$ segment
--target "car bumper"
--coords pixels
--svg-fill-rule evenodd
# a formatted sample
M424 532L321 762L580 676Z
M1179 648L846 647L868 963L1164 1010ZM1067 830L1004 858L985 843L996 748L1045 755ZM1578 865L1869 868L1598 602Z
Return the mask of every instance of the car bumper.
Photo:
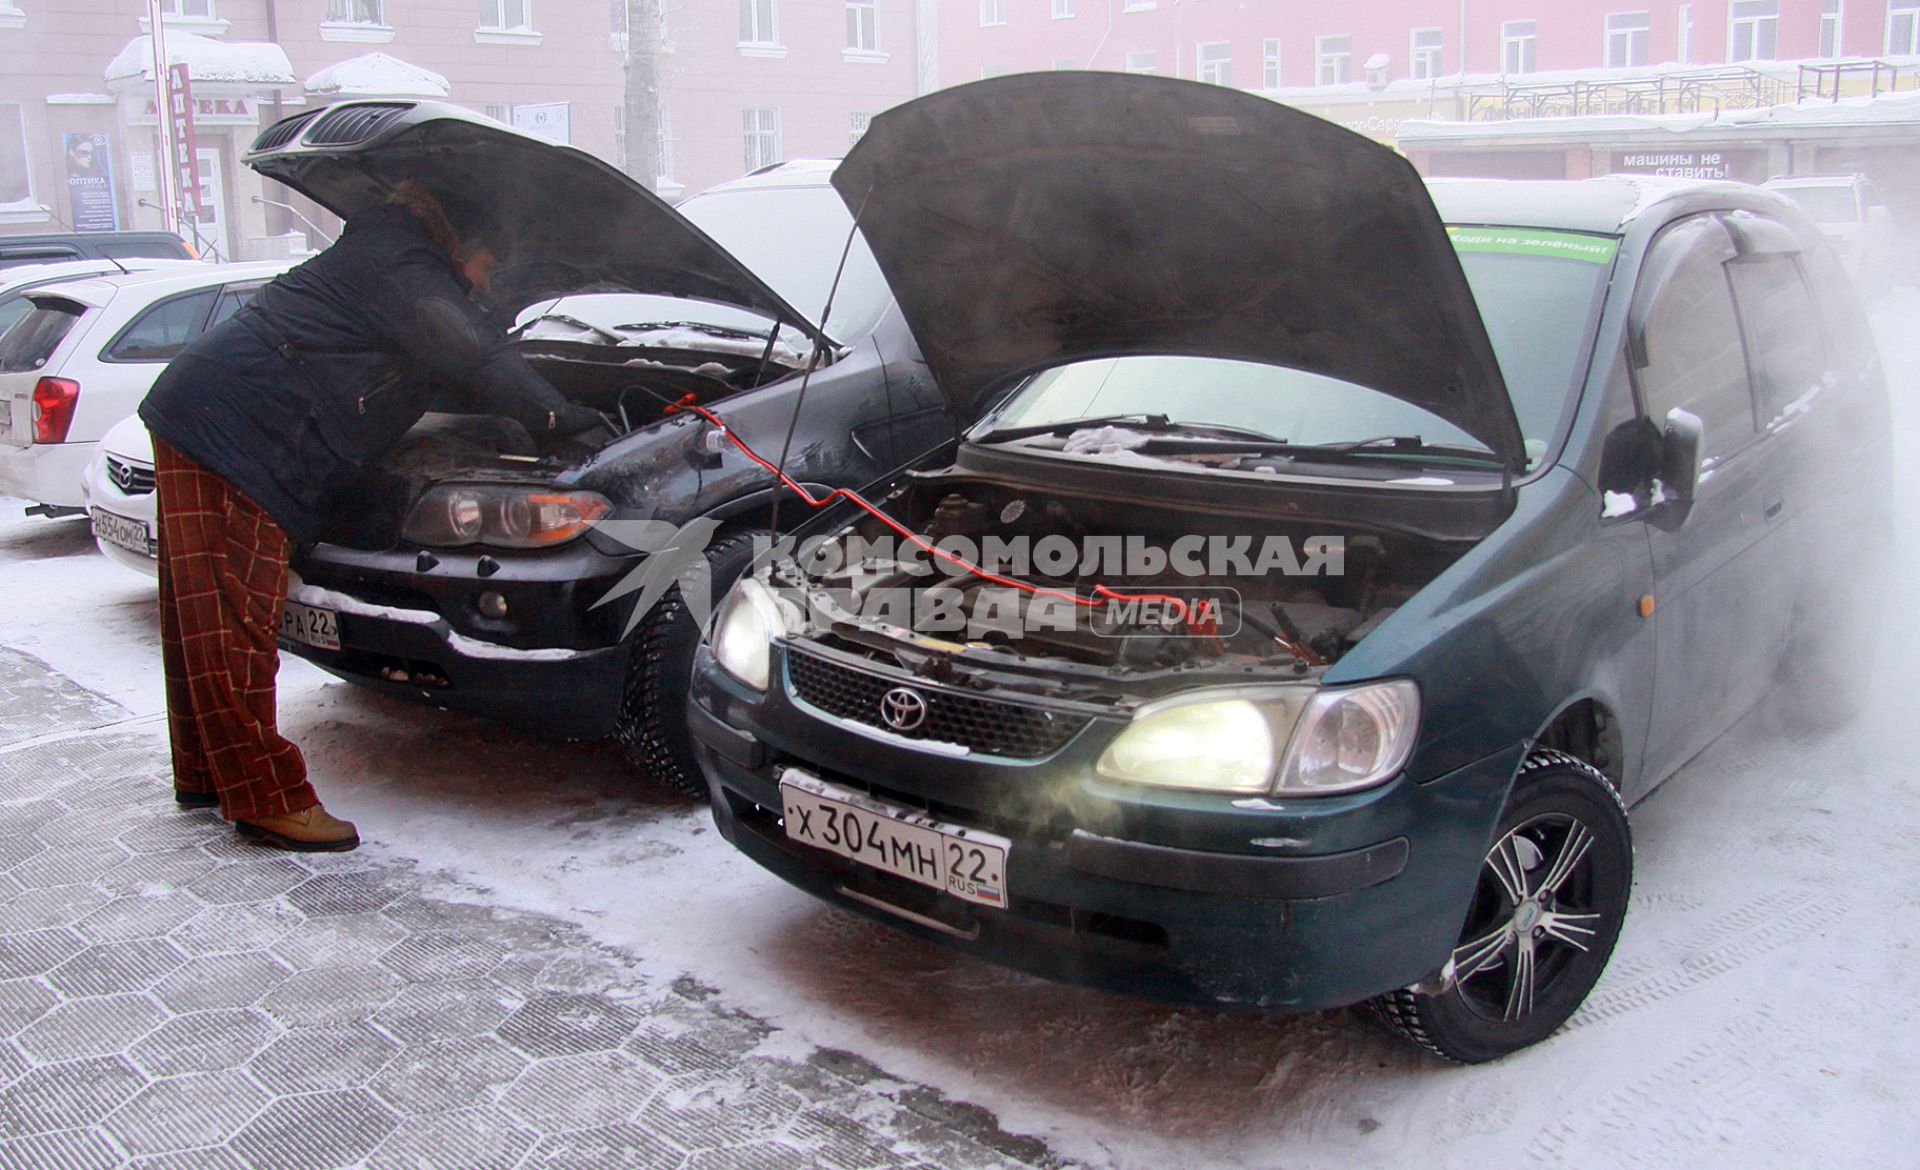
M98 446L97 442L35 444L24 448L0 447L0 493L36 503L78 509L86 504L83 486L84 473Z
M1106 736L1090 731L1025 774L986 762L943 758L848 731L794 703L779 684L762 697L722 674L704 651L695 672L691 724L720 832L762 866L816 896L946 946L1047 977L1166 1000L1277 1011L1308 1011L1343 1006L1419 981L1436 972L1458 940L1481 860L1525 745L1517 744L1426 784L1399 779L1364 794L1282 801L1125 788L1096 781L1089 765ZM1006 910L976 905L789 839L781 823L780 775L789 767L956 824L1009 837ZM983 773L1027 812L990 808L973 781Z
M621 635L625 606L592 607L635 562L607 557L578 542L574 546L524 555L438 552L422 557L419 550L368 552L325 546L296 561L297 580L288 600L331 610L337 617L339 649L320 648L282 637L281 648L343 678L386 694L497 719L560 739L595 739L612 733L619 714L631 648ZM490 620L479 612L480 597L494 592L507 602L507 618Z
M157 537L155 492L149 491L128 493L120 488L105 472L105 452L97 448L95 456L90 460L82 480L85 506L90 514L102 512L122 522L114 526L114 532L138 534L136 529L144 528L146 535L143 549L135 549L107 537L100 521L93 521L96 545L106 557L126 567L150 577L157 576ZM152 469L135 461L126 461L151 475Z

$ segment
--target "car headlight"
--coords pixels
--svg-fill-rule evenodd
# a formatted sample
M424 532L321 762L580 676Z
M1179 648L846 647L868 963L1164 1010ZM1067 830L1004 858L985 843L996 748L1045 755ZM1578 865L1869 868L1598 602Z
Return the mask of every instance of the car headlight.
M1397 680L1336 689L1286 686L1197 693L1143 706L1099 758L1095 771L1106 779L1175 789L1299 796L1352 791L1381 783L1400 771L1412 751L1418 720L1418 690L1410 680Z
M710 642L716 662L731 676L756 690L765 691L769 684L773 642L789 629L778 601L770 590L750 576L739 581L724 602L714 620Z
M612 509L608 499L594 492L493 485L452 485L433 488L423 494L411 510L401 532L404 539L426 547L445 548L476 544L508 548L535 548L556 546L578 537Z

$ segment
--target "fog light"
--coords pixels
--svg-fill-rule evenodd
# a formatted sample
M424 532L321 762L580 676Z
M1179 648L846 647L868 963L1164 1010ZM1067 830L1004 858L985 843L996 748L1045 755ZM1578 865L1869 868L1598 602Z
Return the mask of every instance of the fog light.
M502 594L496 591L487 591L478 596L477 607L482 616L492 619L501 619L507 616L508 610L508 603Z

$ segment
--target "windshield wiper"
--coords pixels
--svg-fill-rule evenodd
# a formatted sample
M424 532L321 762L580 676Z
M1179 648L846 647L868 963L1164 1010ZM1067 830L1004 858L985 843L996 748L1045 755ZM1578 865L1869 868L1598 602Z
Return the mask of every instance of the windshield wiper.
M1133 413L1090 417L990 430L973 438L975 442L1008 441L1048 434L1060 435L1112 425L1124 425L1140 430L1167 434L1218 433L1240 441L1234 442L1215 439L1157 437L1147 440L1146 447L1157 447L1166 444L1193 443L1204 449L1242 449L1249 443L1259 444L1261 449L1270 446L1286 446L1287 440L1247 428L1218 423L1172 420L1165 414L1137 412Z
M1491 451L1455 445L1425 443L1419 436L1386 435L1363 439L1315 444L1292 448L1302 458L1312 458L1321 454L1357 456L1386 455L1418 455L1447 457L1504 466L1502 458Z

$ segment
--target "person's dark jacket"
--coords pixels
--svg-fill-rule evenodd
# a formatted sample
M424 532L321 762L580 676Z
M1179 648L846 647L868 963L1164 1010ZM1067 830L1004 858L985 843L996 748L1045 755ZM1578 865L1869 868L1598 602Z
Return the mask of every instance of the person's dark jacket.
M389 204L353 216L337 244L263 287L247 306L197 339L167 366L138 411L153 435L228 481L267 511L298 546L364 527L364 513L386 506L369 470L442 395L454 401L437 407L512 417L538 439L579 430L582 408L573 406L520 356L468 297L469 285L452 258L407 209Z

